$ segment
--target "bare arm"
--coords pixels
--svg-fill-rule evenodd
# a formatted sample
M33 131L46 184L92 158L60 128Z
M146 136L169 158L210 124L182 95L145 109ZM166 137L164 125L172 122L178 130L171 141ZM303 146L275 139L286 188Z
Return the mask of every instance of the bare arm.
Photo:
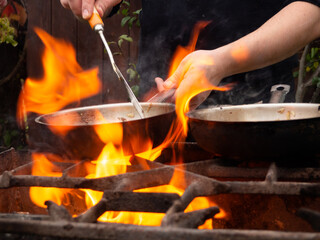
M163 83L158 80L157 83L160 90L164 88L177 88L176 96L181 98L188 99L203 91L212 89L219 84L222 79L228 76L264 67L280 61L293 55L307 44L320 36L320 8L312 4L305 2L298 1L288 5L258 29L244 37L236 41L217 49L211 50L200 50L192 53L185 57L174 74Z
M230 75L248 71L267 66L285 59L293 55L310 42L320 36L320 8L310 3L297 1L291 4L286 7L268 21L257 30L246 36L222 48L221 51L232 58L225 63L230 68L224 75Z

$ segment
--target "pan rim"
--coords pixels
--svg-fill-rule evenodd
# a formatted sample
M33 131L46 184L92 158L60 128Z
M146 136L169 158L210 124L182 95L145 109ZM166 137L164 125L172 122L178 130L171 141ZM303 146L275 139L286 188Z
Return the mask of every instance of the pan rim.
M166 106L170 108L167 112L162 113L155 116L151 116L140 119L124 120L111 121L106 123L98 123L90 124L86 123L68 124L51 124L43 120L47 117L53 116L52 117L60 115L69 113L82 111L89 110L109 108L117 107L121 108L126 107L130 107L134 110L133 104L129 102L125 102L123 103L117 103L103 104L88 106L80 107L65 109L50 113L46 114L43 114L35 118L35 122L38 124L49 126L71 126L75 127L99 125L110 124L116 124L120 123L133 122L141 120L145 120L164 115L174 113L175 111L175 105L171 103L164 103L144 102L140 102L141 107L145 107L156 106L154 107L162 106Z
M262 123L291 122L310 120L320 119L320 103L259 103L257 104L253 104L233 105L213 106L206 108L200 109L196 109L191 111L186 114L190 121L204 121L208 122L227 123ZM219 110L223 111L244 109L251 109L256 108L261 110L262 109L282 108L287 107L295 107L293 106L303 107L313 109L317 109L319 116L312 117L308 117L289 119L278 119L268 120L264 119L258 120L230 120L208 119L204 119L204 117L198 116L211 110L215 111L219 111Z

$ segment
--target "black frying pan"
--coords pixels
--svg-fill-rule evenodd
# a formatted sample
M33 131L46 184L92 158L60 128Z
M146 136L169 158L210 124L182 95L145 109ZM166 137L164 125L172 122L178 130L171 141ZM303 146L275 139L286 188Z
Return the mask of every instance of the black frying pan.
M198 143L200 147L221 157L229 159L244 160L291 161L298 160L303 161L319 157L320 149L320 104L281 103L275 104L268 103L266 104L258 104L231 106L217 107L191 111L188 114L190 131L192 135Z

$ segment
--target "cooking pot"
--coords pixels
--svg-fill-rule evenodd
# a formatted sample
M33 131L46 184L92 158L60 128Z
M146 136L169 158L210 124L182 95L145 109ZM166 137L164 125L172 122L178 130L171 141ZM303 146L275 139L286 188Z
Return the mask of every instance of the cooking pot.
M320 151L319 145L320 139L320 104L296 103L266 103L264 104L256 104L215 107L191 111L187 115L189 118L189 129L191 134L200 146L204 149L222 158L238 160L254 160L273 161L280 162L288 160L292 162L298 159L302 161L318 159Z
M122 146L125 154L139 153L147 150L146 142L149 138L153 143L154 147L162 143L168 133L175 118L175 105L167 103L140 103L145 113L145 118L141 119L131 103L117 103L115 104L109 104L69 109L56 112L51 114L41 115L35 119L36 126L35 127L37 134L33 132L31 141L33 146L39 151L52 152L74 160L85 159L95 159L98 157L106 143L101 140L94 129L96 127L106 127L104 131L112 137L113 134L122 134L119 132L114 133L111 131L121 125L123 129L123 138L120 144L116 144L116 148ZM51 131L52 127L67 128L72 128L65 135L61 134L55 134ZM67 119L72 119L72 122L68 123Z

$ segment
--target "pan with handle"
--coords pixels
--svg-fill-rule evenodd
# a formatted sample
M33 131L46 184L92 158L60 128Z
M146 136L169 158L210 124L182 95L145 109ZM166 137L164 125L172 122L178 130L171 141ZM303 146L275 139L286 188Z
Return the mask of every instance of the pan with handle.
M175 105L167 103L140 103L144 111L145 117L141 119L137 111L131 103L116 103L114 104L108 104L68 109L48 114L42 115L36 118L33 132L30 135L30 140L32 147L43 152L51 152L60 155L69 159L80 160L86 159L91 160L97 158L103 148L109 142L102 141L95 130L96 126L103 129L110 140L116 135L116 137L122 137L121 142L117 142L116 147L122 147L125 154L141 153L147 149L146 141L151 141L154 147L162 143L167 135L175 118ZM56 129L71 129L65 134L59 134ZM113 130L120 127L124 130L115 132Z
M224 106L195 110L188 113L189 121L189 131L200 147L218 156L226 159L241 160L257 160L283 162L297 162L303 159L312 161L319 158L320 154L319 141L320 143L320 104L302 103L261 103L255 104L228 106ZM276 91L271 99L283 100L283 95Z

